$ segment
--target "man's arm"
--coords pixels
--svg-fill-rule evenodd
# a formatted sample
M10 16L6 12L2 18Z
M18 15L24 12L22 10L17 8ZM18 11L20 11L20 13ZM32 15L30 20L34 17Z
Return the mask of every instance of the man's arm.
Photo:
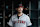
M12 16L7 24L11 27L13 27Z
M32 24L30 19L29 16L27 16L26 23L28 27L30 27Z
M32 26L27 26L30 27Z

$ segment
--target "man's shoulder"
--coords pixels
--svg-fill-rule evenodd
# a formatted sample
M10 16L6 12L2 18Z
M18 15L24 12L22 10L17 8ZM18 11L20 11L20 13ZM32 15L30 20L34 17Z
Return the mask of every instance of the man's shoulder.
M29 16L25 14L23 16L27 17L28 19Z
M24 16L29 16L25 14L24 14Z
M16 17L17 14L13 14L15 15L12 15L12 17Z

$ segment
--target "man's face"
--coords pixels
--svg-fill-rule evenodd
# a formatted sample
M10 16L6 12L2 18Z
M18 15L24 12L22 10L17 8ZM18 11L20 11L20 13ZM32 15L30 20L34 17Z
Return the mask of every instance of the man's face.
M17 10L19 13L23 11L23 7L18 7Z

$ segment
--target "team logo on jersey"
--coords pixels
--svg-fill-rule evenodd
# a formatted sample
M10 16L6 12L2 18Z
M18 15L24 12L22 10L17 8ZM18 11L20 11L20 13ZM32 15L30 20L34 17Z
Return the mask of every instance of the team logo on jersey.
M24 23L25 25L25 21L17 20L19 21L14 21L14 23Z

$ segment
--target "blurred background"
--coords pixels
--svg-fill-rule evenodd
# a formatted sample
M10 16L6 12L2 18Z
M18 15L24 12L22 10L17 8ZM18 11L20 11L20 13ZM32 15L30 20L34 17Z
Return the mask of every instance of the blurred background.
M18 3L22 2L24 6L24 8L23 13L24 13L30 17L32 24L32 26L30 27L40 27L40 0L0 0L0 27L9 27L7 23L11 17L13 15L17 13L15 9L17 8Z

